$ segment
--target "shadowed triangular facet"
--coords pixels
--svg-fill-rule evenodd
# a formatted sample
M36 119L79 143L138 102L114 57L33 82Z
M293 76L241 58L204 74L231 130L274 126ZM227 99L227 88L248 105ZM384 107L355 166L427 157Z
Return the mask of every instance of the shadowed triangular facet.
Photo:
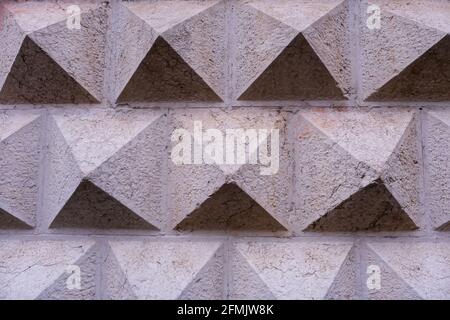
M404 231L417 229L417 227L408 215L404 211L400 205L385 186L381 180L376 180L351 196L346 200L323 216L308 226L305 231L353 232L356 231Z
M134 102L169 101L220 101L220 99L204 81L179 55L161 36L155 42L118 98L118 102Z
M195 210L182 221L178 225L176 229L186 231L195 231L199 230L208 231L263 231L270 232L283 231L287 230L254 200L235 184L225 184L205 201L200 207Z
M375 101L376 100L412 100L435 101L445 101L450 100L450 35L447 35L441 40L421 56L369 97L367 100Z
M89 181L86 180L81 182L78 187L51 224L51 228L66 228L70 227L81 228L93 228L110 229L114 228L137 229L157 229L118 201Z
M335 80L302 34L298 34L291 42L269 66L251 85L239 98L241 100L291 100L302 99L306 100L319 99L343 99L344 97Z
M28 229L32 227L28 225L28 224L24 222L5 211L1 209L0 210L0 229Z
M19 52L0 92L0 103L93 103L98 102L45 52L29 37L25 37Z

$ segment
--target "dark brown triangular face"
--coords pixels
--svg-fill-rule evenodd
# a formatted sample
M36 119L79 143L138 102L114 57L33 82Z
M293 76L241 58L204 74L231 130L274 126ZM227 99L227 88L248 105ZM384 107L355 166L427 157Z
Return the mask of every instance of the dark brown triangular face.
M385 186L381 180L377 180L356 193L335 208L307 227L305 231L345 232L366 231L404 231L417 229L417 227L408 215L404 211L396 200Z
M185 218L176 228L181 231L195 231L199 230L208 231L263 231L270 232L285 231L286 229L265 210L235 184L225 184L205 201L202 205Z
M367 100L372 101L395 100L399 101L404 100L437 101L446 101L450 100L450 36L447 35L415 61L368 98Z
M344 99L342 92L338 87L337 83L301 33L299 34L239 98L239 100L306 100L319 99L323 100L330 99Z
M111 229L115 228L134 229L157 229L112 197L89 181L82 181L79 186L51 224L51 228L88 228Z
M435 229L438 231L450 231L450 221L446 223Z
M7 212L1 209L0 210L0 229L29 229L32 227L31 226L11 215Z
M18 103L22 104L31 103L95 103L98 101L92 96L31 39L27 36L24 40L18 54L8 75L3 87L0 92L0 103Z
M159 37L155 42L118 98L118 102L141 102L164 101L222 101L196 72L181 58L163 38Z

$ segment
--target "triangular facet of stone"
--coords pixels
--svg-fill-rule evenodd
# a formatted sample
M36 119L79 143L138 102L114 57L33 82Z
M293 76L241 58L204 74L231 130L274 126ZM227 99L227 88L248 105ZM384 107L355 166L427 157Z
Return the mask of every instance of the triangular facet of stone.
M2 88L0 92L0 103L93 103L98 101L91 95L79 84L28 36L25 38Z
M286 229L263 208L254 200L235 184L225 184L205 201L201 206L196 209L177 225L177 230L190 231L195 231L199 230L206 231L263 231L270 232L285 231Z
M406 68L366 99L372 101L395 100L399 101L404 100L441 101L445 101L450 100L450 35L447 35Z
M156 228L98 187L88 180L83 180L51 224L51 228L89 228L112 229L116 228L133 229L156 229Z
M408 215L404 211L398 202L392 195L380 179L368 185L351 196L346 200L323 216L308 226L305 231L345 232L366 231L404 231L417 229L417 227Z
M1 209L0 210L0 229L28 229L32 227L28 225L28 224L15 217L7 212Z
M300 33L291 42L269 66L251 85L240 97L239 100L291 100L300 99L304 100L321 99L343 99L344 97L335 80L302 34Z
M159 37L143 60L118 98L118 102L141 102L164 101L222 101L205 82L180 56L162 37Z

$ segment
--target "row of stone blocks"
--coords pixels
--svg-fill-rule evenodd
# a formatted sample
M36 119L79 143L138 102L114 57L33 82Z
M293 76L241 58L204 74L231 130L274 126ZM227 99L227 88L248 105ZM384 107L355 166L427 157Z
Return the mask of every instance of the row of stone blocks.
M0 229L17 229L37 226L43 228L129 229L168 232L174 229L181 231L295 234L305 231L342 232L367 231L449 230L450 148L450 112L445 109L383 108L315 108L305 109L240 107L232 109L202 108L157 110L12 110L0 112ZM213 128L223 132L233 128L278 130L278 142L274 133L258 144L271 147L272 163L227 163L215 158L212 162L204 148L201 163L177 162L174 153L181 137L173 134L180 128L192 133L200 122L203 134ZM199 138L182 137L187 144L184 154L191 156L197 143L212 143L204 136Z
M450 3L444 0L391 1L383 0L364 1L356 0L287 0L274 2L270 0L120 1L78 0L81 13L79 28L69 28L73 18L66 13L67 1L48 1L4 2L0 15L3 25L0 35L2 51L0 62L0 104L81 104L102 102L119 103L176 101L208 101L251 100L255 101L306 100L343 100L358 97L362 101L450 101ZM377 26L377 14L381 20Z
M42 240L14 240L0 241L0 299L229 299L446 299L450 299L450 243L446 241L420 241L416 239L359 242L340 240L332 241L314 240L266 241L240 240L228 242L173 239L95 241L84 239L61 240Z

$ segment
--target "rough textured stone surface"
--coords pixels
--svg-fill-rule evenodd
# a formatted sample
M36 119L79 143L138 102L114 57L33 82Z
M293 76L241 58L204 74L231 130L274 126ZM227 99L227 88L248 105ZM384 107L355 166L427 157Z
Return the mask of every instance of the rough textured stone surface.
M320 99L339 100L343 99L343 91L347 90L348 86L350 66L348 46L349 32L341 27L348 23L348 8L343 1L325 1L321 3L314 1L282 1L276 5L269 1L238 1L234 8L234 12L237 37L235 55L235 95L242 100L295 100L300 99L307 100ZM336 77L330 72L345 69L345 72L336 72ZM335 59L334 54L340 58Z
M161 199L161 179L160 174L165 143L163 133L165 117L159 112L144 113L137 111L118 113L106 111L92 111L84 114L61 112L51 115L47 129L49 133L48 156L46 163L46 180L44 206L49 218L48 223L55 227L126 228L159 228L162 219L160 213Z
M448 231L450 230L450 213L448 209L450 202L449 187L450 189L450 175L449 166L450 156L449 152L450 148L450 114L446 109L427 111L425 124L426 148L425 158L426 178L426 194L429 206L430 220L434 229Z
M224 298L224 256L223 245L219 242L201 242L191 241L187 242L131 241L117 241L109 243L110 249L106 261L105 288L106 298L111 299L218 299Z
M450 65L450 2L446 0L57 0L1 0L0 13L0 299L450 299ZM234 129L244 134L245 161L227 163L226 133ZM271 163L248 163L264 148ZM270 133L254 146L251 130ZM72 17L67 10L70 5L78 6L81 15ZM372 28L379 8L380 27ZM279 133L279 145L275 144L272 131ZM179 154L181 142L190 146ZM191 160L181 164L176 157Z
M1 263L0 284L0 299L95 299L95 275L96 265L95 254L92 241L58 241L2 240L0 244L0 259ZM80 267L82 280L80 289L72 290L66 284L67 278L71 276L70 269L74 264Z
M249 242L249 243L236 243L234 254L239 256L234 261L232 276L231 298L247 299L254 298L300 299L324 299L327 293L351 249L351 244L345 243L335 243L295 242L285 243Z
M338 111L318 110L303 111L298 114L297 129L295 139L297 180L296 197L297 201L295 218L299 228L311 231L400 231L416 229L421 219L420 215L419 190L422 181L419 161L420 153L418 134L419 127L417 113L405 110L353 110L343 109Z
M365 12L369 3L365 2L361 6L363 11L360 30L362 30L361 42L362 58L361 64L363 97L375 101L411 100L434 101L446 101L450 100L449 92L450 84L449 29L448 18L450 7L448 1L419 1L414 2L394 1L371 1L370 4L379 5L381 14L381 28L372 30L364 26L366 23Z
M231 111L223 110L200 110L194 109L174 110L170 118L172 128L185 128L192 132L194 125L194 121L202 121L203 129L219 129L225 133L227 129L239 128L246 129L255 128L280 129L280 143L279 170L271 175L260 175L261 166L248 164L218 165L214 163L198 165L178 165L169 160L169 211L171 215L170 228L177 226L182 227L188 225L190 230L218 231L232 231L236 229L253 233L263 231L280 231L285 230L289 216L289 201L292 191L286 181L290 179L292 168L288 147L286 121L288 114L277 109L266 111L255 108L242 108ZM219 215L222 211L227 211L226 215L232 215L233 219L221 220L216 218L215 223L206 223L211 215ZM221 225L220 230L216 226Z
M383 269L381 284L382 290L373 293L369 292L369 297L373 298L396 299L450 299L449 267L450 253L450 247L448 243L432 242L410 242L406 243L398 242L381 242L379 243L369 243L369 256L368 263L379 263L382 258L382 267L387 269L385 273Z
M33 112L11 112L5 111L0 113L0 228L8 228L12 227L27 228L35 225L35 220L38 199L39 179L39 167L41 151L40 148L40 139L43 120L39 113Z

